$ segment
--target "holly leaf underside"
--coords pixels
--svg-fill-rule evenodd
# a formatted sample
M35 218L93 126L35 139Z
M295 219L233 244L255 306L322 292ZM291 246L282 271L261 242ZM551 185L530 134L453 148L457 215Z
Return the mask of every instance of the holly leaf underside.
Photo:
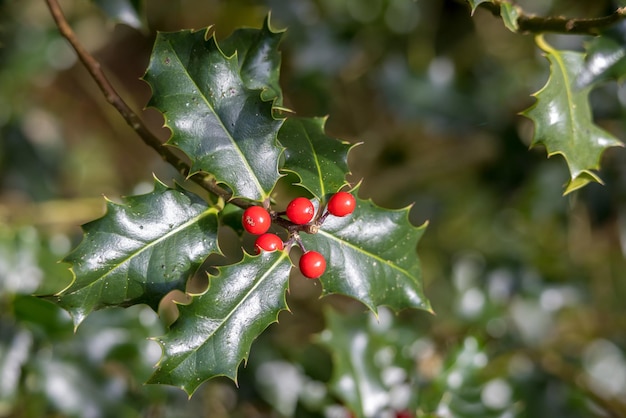
M130 26L136 29L140 29L143 25L140 10L139 0L93 0L96 5L100 8L112 19Z
M543 88L533 95L538 99L530 108L521 113L533 120L535 128L531 147L541 143L546 147L548 155L561 154L566 160L570 173L570 181L565 190L566 194L583 186L592 181L601 182L594 170L599 170L601 154L609 147L622 146L622 143L610 134L594 124L588 98L591 88L576 88L576 77L580 72L584 64L583 55L573 51L558 51L551 48L541 37L536 40L544 50L550 63L550 78Z
M381 344L377 344L367 326L368 316L360 315L352 318L327 310L325 314L326 329L320 335L319 342L329 350L333 358L333 372L330 384L332 390L345 404L357 416L366 418L380 416L382 410L388 406L389 396L389 389L382 383L380 367L375 364L376 353L381 351Z
M378 306L385 305L396 311L407 308L416 308L431 311L430 305L423 293L420 262L416 253L417 244L426 227L413 227L408 218L408 208L399 210L391 210L380 208L372 202L358 199L355 211L350 215L342 218L330 216L326 219L319 232L314 235L301 234L302 239L307 249L317 251L326 257L328 268L320 279L324 295L333 294L342 294L360 301L375 313Z
M186 281L210 253L219 252L217 241L217 211L193 194L180 189L172 189L157 181L152 193L124 198L121 205L107 200L107 211L104 216L83 226L84 234L83 240L63 261L70 263L74 278L73 282L58 295L58 303L70 312L77 327L90 311L109 306L126 306L143 302L156 310L162 297L173 289L184 290Z
M518 22L519 14L519 8L512 4L506 2L502 2L500 6L500 13L504 24L507 29L514 33L518 32L519 26Z
M291 263L285 251L265 252L255 257L245 255L243 260L237 264L221 268L219 276L211 278L208 290L189 305L180 305L180 315L167 334L157 339L163 349L163 356L148 383L166 384L180 387L191 395L203 381L218 376L226 376L235 381L240 363L248 358L250 348L254 339L272 323L276 322L279 312L287 308L285 299Z
M191 159L193 172L202 171L213 174L219 183L226 184L236 196L259 200L267 198L279 177L278 162L282 150L277 141L277 134L283 121L272 118L272 102L262 100L262 91L248 88L249 80L245 82L240 69L252 64L245 64L240 68L238 53L228 57L219 49L214 37L206 38L206 32L181 31L170 33L159 33L156 38L149 66L144 78L151 86L153 94L149 104L162 112L172 135L168 142L184 151Z
M347 143L325 135L324 128L326 118L299 118L293 117L286 120L279 133L279 141L285 148L285 162L283 170L295 173L300 177L300 184L319 199L324 199L326 195L337 191L346 184L346 176L349 172L347 160L351 145Z
M577 77L577 88L584 88L596 83L609 80L621 80L626 74L626 49L624 45L612 38L607 36L599 36L590 41L586 48L587 54L582 70Z
M262 90L261 97L263 101L274 101L275 106L282 106L282 92L279 82L281 55L278 49L284 31L275 31L271 28L269 15L260 30L248 28L239 29L226 39L220 42L220 48L227 57L236 54L242 79L246 87L251 90Z
M473 15L476 10L480 4L485 3L493 3L493 0L468 0L468 2L471 8L471 14Z

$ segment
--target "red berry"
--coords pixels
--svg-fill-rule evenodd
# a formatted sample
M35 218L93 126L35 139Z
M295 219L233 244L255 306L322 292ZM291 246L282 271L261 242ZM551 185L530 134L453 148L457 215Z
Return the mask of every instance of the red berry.
M265 233L269 228L271 224L271 217L267 210L262 207L258 206L251 206L244 211L242 218L242 223L245 230L252 234L259 235Z
M282 239L276 235L271 233L265 233L257 238L255 242L255 248L256 254L260 254L261 250L269 251L282 250L284 247Z
M303 225L309 223L313 218L315 209L311 201L303 197L297 197L290 202L286 209L286 214L289 219L294 223L299 225Z
M356 201L353 195L347 192L341 191L331 197L328 202L327 208L329 213L335 216L342 217L351 214L354 210L356 206Z
M310 279L315 279L320 277L324 272L326 268L326 262L323 256L319 253L315 251L306 251L301 257L299 261L299 267L302 274L306 277Z

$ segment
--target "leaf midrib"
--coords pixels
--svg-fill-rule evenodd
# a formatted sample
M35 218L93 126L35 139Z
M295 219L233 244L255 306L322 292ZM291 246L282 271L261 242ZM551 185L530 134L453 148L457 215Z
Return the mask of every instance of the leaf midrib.
M125 264L134 258L165 240L177 234L192 225L198 222L209 215L217 212L215 208L209 208L193 218L182 224L160 237L144 246L139 248L139 251L133 253L129 256L125 258L104 274L98 277L90 283L82 287L73 290L70 294L76 293L85 289L90 288L110 276ZM127 297L129 279L124 281L125 287L125 293Z
M325 194L325 190L323 178L323 174L321 169L321 165L317 156L318 155L314 146L314 142L311 137L308 131L304 126L304 122L300 120L300 125L302 130L304 131L304 135L310 147L311 151L311 155L313 155L313 159L317 172L320 185L320 194L319 198L324 199Z
M336 236L332 234L320 229L318 233L335 241L341 244L343 244L352 249L363 254L368 257L375 259L383 264L387 265L391 268L400 272L405 276L412 279L413 276L406 270L388 260L386 260L377 255L370 252L364 250L348 241L343 240Z
M553 52L558 52L552 49L551 53L555 60L563 77L568 106L568 119L571 135L568 136L572 139L570 142L572 145L576 143L575 138L578 131L575 127L575 119L574 114L576 106L573 99L574 94L571 88L571 80L567 71L567 67L560 55Z
M189 351L188 355L181 356L181 360L175 363L172 369L177 367L193 355L194 355L212 338L217 334L220 329L222 329L242 304L247 300L250 295L254 293L259 286L264 283L268 276L277 269L284 260L284 259L288 257L287 253L283 251L280 257L276 261L247 292L246 291L240 300L229 312L224 318L219 318L219 324L204 340L202 344L200 344L195 348Z
M189 80L193 83L199 95L207 106L215 116L223 130L229 139L247 170L247 172L252 175L248 176L252 179L259 194L263 199L266 197L266 193L259 181L254 171L250 166L247 159L241 149L238 145L235 139L227 128L222 119L208 99L202 88L197 84L195 80L187 70L187 68L183 63L170 39L166 37L166 40L177 61ZM224 56L217 47L218 53L222 55L226 61L230 61L230 58ZM233 57L237 57L237 52L234 53ZM216 47L218 43L214 40ZM239 74L239 80L242 81ZM242 85L245 89L243 82Z

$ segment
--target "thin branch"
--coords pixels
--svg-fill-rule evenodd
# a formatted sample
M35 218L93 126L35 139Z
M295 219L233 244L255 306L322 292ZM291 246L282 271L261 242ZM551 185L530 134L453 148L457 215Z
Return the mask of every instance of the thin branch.
M251 206L250 202L244 199L236 198L232 199L231 193L218 185L212 177L202 173L196 173L190 176L191 168L188 164L160 141L147 127L142 120L127 104L119 95L104 73L100 64L81 44L67 21L57 0L46 0L52 16L62 36L66 38L87 70L98 86L106 99L120 114L132 129L137 133L144 143L154 150L167 162L174 166L183 176L188 177L204 189L228 202L243 208Z
M597 35L603 30L616 23L626 18L626 7L620 7L610 14L605 16L594 18L569 18L561 16L538 16L525 13L519 6L515 6L518 12L518 17L517 21L520 33L536 33L551 32L568 34ZM500 16L502 4L510 2L500 0L491 1L480 4L496 16Z

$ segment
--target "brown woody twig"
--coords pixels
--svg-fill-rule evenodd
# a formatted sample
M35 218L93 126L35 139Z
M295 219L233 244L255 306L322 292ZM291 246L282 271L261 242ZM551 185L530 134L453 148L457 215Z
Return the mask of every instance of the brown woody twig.
M62 36L66 38L91 76L97 84L107 100L120 114L132 129L137 133L144 143L154 150L167 162L174 166L183 176L188 177L207 191L231 203L243 208L250 207L252 203L244 199L235 198L226 190L218 185L214 178L203 173L197 173L191 174L191 166L160 141L147 127L142 120L127 104L119 95L104 73L100 64L81 44L67 21L57 0L46 0L52 16Z
M536 33L551 32L568 34L597 35L604 29L626 18L626 7L620 7L610 14L605 16L594 18L569 18L561 16L538 16L526 13L518 6L513 6L517 8L518 14L517 22L518 26L518 31L522 33ZM490 11L495 15L500 16L502 4L506 2L502 0L496 0L492 2L481 3L481 5Z

